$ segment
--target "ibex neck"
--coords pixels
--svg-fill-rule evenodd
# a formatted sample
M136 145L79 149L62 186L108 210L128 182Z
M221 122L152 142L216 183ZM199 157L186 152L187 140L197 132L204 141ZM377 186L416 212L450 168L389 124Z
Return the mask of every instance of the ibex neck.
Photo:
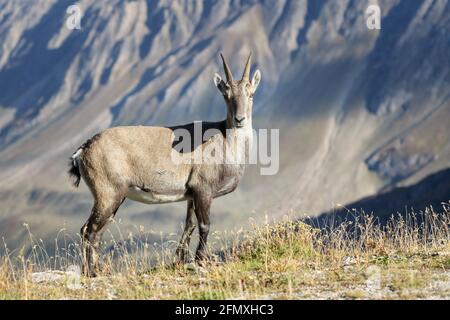
M228 127L228 121L226 122L227 126L226 133L226 143L227 163L239 165L242 169L249 161L251 152L253 139L253 135L252 124L251 119L248 120L244 127L238 128L232 126Z

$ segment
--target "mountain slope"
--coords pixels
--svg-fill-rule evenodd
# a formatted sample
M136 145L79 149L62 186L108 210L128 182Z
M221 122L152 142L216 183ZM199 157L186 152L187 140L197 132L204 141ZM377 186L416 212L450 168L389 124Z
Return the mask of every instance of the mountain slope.
M371 1L295 1L174 1L170 2L138 1L79 1L83 14L80 31L65 28L66 10L72 1L4 1L0 2L0 89L0 180L1 218L5 221L16 221L15 227L2 227L1 235L15 236L21 221L33 221L33 228L42 225L43 235L66 223L71 230L77 230L88 216L91 199L86 187L76 191L71 189L66 176L68 156L90 136L110 126L134 124L161 125L184 123L198 119L219 120L225 116L225 106L212 81L213 72L222 71L218 53L223 50L235 74L241 74L246 55L252 50L255 64L262 72L262 82L255 98L254 125L258 128L280 128L280 170L276 176L261 176L257 166L250 167L239 190L213 204L213 226L219 228L234 227L256 215L280 216L292 209L312 215L325 211L336 203L347 203L390 187L413 184L424 177L450 165L449 123L450 119L450 42L450 2L445 0L416 0L377 1L382 10L382 30L367 30L364 11ZM150 224L154 229L173 232L184 219L184 204L151 207L133 203L125 203L119 214L132 224ZM141 213L149 211L153 214L146 217Z
M433 174L411 186L394 188L376 195L364 198L346 205L345 208L339 208L335 209L331 212L324 213L317 217L312 219L312 224L322 226L334 220L337 221L352 220L357 217L359 213L373 214L378 218L377 222L384 224L393 216L397 219L397 215L405 216L415 212L418 221L423 220L419 212L425 212L428 206L438 211L443 207L448 208L450 205L450 169L445 169Z

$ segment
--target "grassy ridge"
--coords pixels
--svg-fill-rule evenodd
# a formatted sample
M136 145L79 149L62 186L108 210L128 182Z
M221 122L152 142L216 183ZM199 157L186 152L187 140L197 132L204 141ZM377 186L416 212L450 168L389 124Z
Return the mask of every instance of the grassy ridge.
M272 225L256 226L252 231L234 236L235 242L222 243L220 258L200 266L192 263L181 266L172 266L173 248L161 248L155 267L149 269L148 264L152 251L145 242L130 238L125 247L122 241L116 241L104 258L104 273L98 278L90 279L80 276L76 272L48 271L55 268L66 269L80 263L77 244L70 248L61 248L59 257L46 257L37 243L27 259L22 253L2 255L0 266L0 298L5 299L214 299L254 298L295 299L315 298L324 299L408 299L429 298L450 299L450 211L446 205L439 214L430 209L418 215L394 218L385 226L378 226L372 217L362 214L358 220L319 230L304 223L287 219Z

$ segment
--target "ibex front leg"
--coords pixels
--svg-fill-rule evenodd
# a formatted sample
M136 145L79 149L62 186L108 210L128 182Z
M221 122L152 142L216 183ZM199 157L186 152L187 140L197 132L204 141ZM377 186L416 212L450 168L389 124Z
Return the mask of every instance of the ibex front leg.
M199 244L196 253L196 260L199 261L205 260L207 257L207 239L209 231L210 225L210 221L209 217L210 209L212 198L210 193L201 189L200 191L194 192L194 210L197 218L199 229Z
M186 262L187 256L189 252L189 245L192 233L195 229L195 221L194 204L193 200L187 200L187 213L184 231L181 238L180 243L176 251L176 255L177 263L182 263Z

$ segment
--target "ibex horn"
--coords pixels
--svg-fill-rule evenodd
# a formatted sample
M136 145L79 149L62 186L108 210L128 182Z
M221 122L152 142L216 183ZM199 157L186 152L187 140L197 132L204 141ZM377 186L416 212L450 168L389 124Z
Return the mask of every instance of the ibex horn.
M248 81L250 77L250 75L251 61L252 53L250 53L250 54L247 61L243 74L242 79L243 82L245 80Z
M233 81L233 77L231 72L222 53L220 53L221 59L222 57L223 65L224 69L227 81L227 82L231 84Z

